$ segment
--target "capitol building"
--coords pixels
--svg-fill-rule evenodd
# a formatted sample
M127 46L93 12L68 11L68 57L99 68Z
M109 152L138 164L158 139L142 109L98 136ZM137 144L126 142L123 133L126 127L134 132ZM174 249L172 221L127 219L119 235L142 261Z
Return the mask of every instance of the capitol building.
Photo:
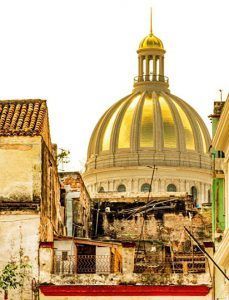
M87 188L92 198L142 197L149 191L152 182L151 196L157 196L179 195L188 193L192 195L198 206L210 201L211 173L211 161L209 152L210 140L210 135L202 119L192 106L169 91L169 79L164 74L165 56L166 52L162 41L154 35L151 24L150 33L140 43L137 51L138 59L138 74L134 79L134 84L132 92L117 102L105 112L98 122L93 132L89 143L86 167L83 177Z

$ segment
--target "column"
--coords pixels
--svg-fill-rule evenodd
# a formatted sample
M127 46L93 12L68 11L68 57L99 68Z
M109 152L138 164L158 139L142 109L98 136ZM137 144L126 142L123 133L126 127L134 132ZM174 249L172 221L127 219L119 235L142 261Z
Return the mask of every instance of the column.
M140 67L139 74L140 80L138 81L143 81L143 56L140 56Z
M160 56L159 59L159 81L163 81L163 69L162 56Z
M154 180L155 184L155 188L154 193L158 193L159 191L159 181L158 180Z
M141 58L142 57L138 56L138 80L136 81L140 82L141 80L140 76L141 72Z
M145 59L146 69L146 74L145 81L149 81L149 56L147 55Z
M185 188L187 193L190 194L190 182L188 181L186 181L186 187Z
M206 187L204 183L200 183L200 190L202 195L201 196L199 200L201 201L199 202L202 206L202 204L207 202L206 191Z
M161 59L162 67L162 76L164 76L164 56L162 56L162 61ZM164 82L164 77L163 80Z
M153 56L153 81L156 81L157 79L157 75L156 77L157 73L157 57L155 56Z

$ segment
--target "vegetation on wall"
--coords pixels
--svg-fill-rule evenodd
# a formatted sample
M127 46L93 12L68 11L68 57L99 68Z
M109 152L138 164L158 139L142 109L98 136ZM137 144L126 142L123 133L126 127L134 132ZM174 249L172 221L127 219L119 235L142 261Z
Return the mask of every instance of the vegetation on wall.
M31 267L27 264L17 264L13 262L8 262L2 270L0 276L0 288L3 290L4 294L4 300L8 299L8 293L10 289L15 289L22 286L23 284L23 280L26 275L26 269L30 268Z

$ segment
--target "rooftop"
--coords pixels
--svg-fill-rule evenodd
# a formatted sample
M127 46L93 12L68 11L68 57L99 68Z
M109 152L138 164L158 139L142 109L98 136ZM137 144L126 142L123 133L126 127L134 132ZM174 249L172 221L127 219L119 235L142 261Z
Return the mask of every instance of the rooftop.
M43 127L44 121L47 111L46 100L34 99L28 99L24 100L0 100L0 136L32 136L41 135Z

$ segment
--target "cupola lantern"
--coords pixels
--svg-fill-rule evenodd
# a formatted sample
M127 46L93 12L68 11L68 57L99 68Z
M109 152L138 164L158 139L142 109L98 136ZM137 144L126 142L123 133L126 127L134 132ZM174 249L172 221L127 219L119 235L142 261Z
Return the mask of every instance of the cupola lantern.
M152 10L151 8L150 17L150 32L140 43L139 47L137 51L138 55L138 76L134 78L134 88L137 89L141 88L143 85L145 89L146 84L150 88L154 88L160 87L158 88L168 89L169 84L168 83L168 78L164 76L164 56L165 52L163 44L161 40L153 34L152 25Z

